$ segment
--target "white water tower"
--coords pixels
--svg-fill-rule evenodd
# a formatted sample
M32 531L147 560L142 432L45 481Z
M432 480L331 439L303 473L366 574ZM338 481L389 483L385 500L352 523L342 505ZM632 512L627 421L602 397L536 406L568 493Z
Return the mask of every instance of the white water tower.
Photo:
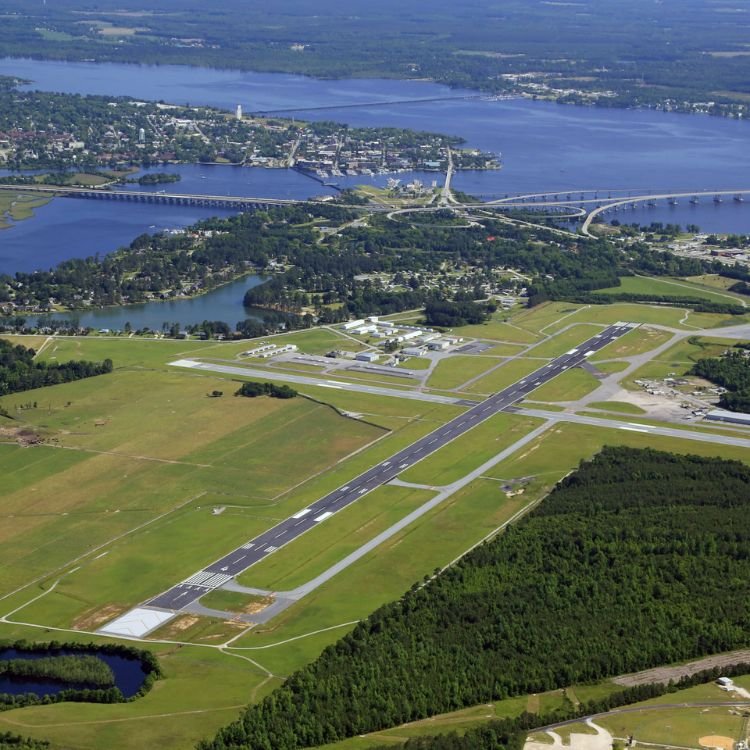
M242 108L241 104L238 104L236 108L236 119L239 121L243 120L242 119Z

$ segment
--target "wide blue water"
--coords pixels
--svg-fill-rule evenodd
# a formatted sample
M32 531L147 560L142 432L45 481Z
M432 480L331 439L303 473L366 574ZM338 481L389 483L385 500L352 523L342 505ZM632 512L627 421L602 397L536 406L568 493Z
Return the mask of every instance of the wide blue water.
M139 659L130 659L122 656L97 652L91 652L110 666L115 676L115 683L126 698L131 697L137 693L144 681L145 675ZM65 684L48 680L0 676L0 693L6 693L16 695L27 693L34 693L41 696L48 695L54 695L70 688L84 688L90 686L75 684ZM0 650L0 660L19 659L36 659L46 656L81 654L85 652L75 652L64 650L52 652L28 652L9 648Z
M212 105L232 110L239 103L245 111L287 110L284 116L308 119L330 119L365 126L384 125L442 132L462 136L469 145L502 154L504 167L501 171L459 173L453 179L454 188L487 198L519 193L585 191L675 192L750 188L750 123L703 116L629 110L576 107L527 100L493 101L477 98L475 93L421 81L365 80L326 81L297 76L169 66L142 66L2 59L0 73L34 80L31 89L116 95L181 103ZM221 213L215 209L90 202L61 198L37 211L37 217L0 232L0 272L49 267L61 259L110 252L142 232L189 225L199 217ZM304 198L332 191L293 170L248 169L219 166L182 166L166 168L181 173L183 181L169 186L169 191L237 195ZM677 206L642 207L618 214L619 221L693 223L710 232L750 232L750 202L714 204L707 198L695 207L685 200ZM342 186L371 181L384 183L384 178L337 178ZM440 174L402 175L406 180L416 176L428 183ZM197 302L178 302L182 311Z

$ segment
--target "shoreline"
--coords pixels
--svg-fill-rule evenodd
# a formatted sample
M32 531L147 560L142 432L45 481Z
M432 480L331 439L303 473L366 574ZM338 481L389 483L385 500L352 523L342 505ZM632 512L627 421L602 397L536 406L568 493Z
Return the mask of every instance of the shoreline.
M156 298L138 302L128 302L119 304L96 306L89 306L81 308L68 308L60 307L50 311L28 312L19 311L6 314L0 311L0 322L4 318L32 316L36 317L65 315L74 317L78 315L102 311L108 311L123 310L140 305L144 305L189 301L203 297L224 287L242 280L250 276L254 276L262 280L257 286L261 285L271 277L263 277L258 271L247 271L224 281L210 288L195 294L165 299Z

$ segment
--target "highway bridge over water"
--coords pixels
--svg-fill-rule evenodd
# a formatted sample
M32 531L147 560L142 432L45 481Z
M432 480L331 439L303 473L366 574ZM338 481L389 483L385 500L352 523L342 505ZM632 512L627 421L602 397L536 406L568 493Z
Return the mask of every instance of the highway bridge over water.
M727 190L683 191L657 193L653 192L615 197L610 192L606 198L597 197L600 191L576 191L581 197L575 198L569 193L561 198L559 193L541 193L510 196L485 202L469 203L441 202L436 205L395 209L381 204L354 205L345 207L373 213L385 212L401 215L449 210L466 211L521 211L550 209L552 217L567 210L583 220L581 232L591 237L590 225L599 216L605 212L644 203L655 206L658 201L665 201L674 206L680 200L688 199L693 204L708 199L718 203L726 198L739 201L750 195L750 188ZM313 199L288 199L242 196L225 196L111 189L105 188L62 187L35 185L0 185L0 191L31 192L45 195L94 200L215 208L241 211L278 206L319 203Z

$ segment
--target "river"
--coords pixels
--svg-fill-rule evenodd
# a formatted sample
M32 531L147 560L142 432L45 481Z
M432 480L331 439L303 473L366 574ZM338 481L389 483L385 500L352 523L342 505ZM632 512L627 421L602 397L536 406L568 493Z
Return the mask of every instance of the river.
M0 73L33 80L29 88L85 94L128 95L136 98L233 108L240 103L245 112L279 110L299 119L332 119L356 126L395 126L460 135L469 145L502 154L504 167L499 171L458 173L453 180L453 188L486 198L518 193L599 191L605 198L608 191L677 192L748 188L750 124L718 118L650 111L578 107L522 99L495 101L477 98L475 93L422 81L374 80L319 80L301 76L168 66L150 66L1 59ZM39 209L36 217L0 232L0 272L49 267L62 259L109 252L144 232L185 226L208 214L222 214L215 209L92 202L59 199ZM295 171L221 166L180 166L167 169L181 173L182 181L168 187L171 191L302 199L332 191ZM693 223L710 232L750 232L750 204L727 200L718 205L706 197L697 206L683 200L676 206L642 207L616 215L619 221ZM337 179L343 186L368 181L385 182L385 177ZM439 174L404 174L431 182ZM186 310L197 302L176 302Z

